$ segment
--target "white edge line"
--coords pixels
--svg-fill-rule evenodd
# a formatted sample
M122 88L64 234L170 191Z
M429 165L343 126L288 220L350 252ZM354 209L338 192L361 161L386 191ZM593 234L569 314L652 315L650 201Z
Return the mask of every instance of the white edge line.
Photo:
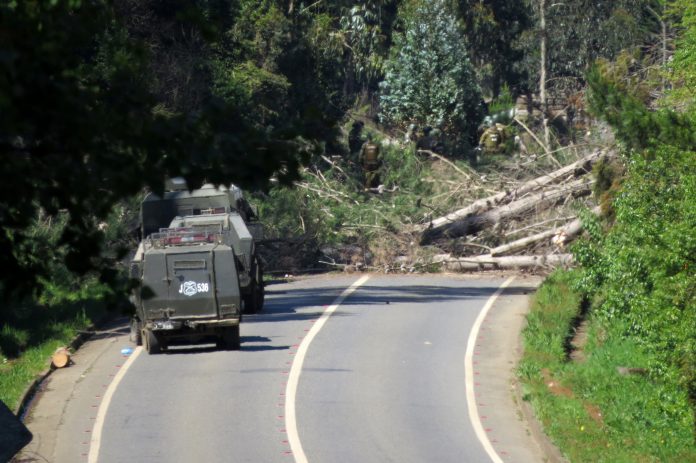
M309 346L314 338L319 332L330 317L345 299L349 296L369 279L370 275L365 275L343 291L333 304L326 308L317 322L312 327L300 344L293 361L286 386L285 420L288 442L296 463L309 463L301 444L297 427L295 402L296 400L297 389L304 362Z
M504 290L515 278L515 275L506 280L488 300L480 312L473 325L469 336L465 356L465 379L466 399L468 407L469 417L477 437L483 446L489 456L494 463L504 463L493 447L485 431L479 415L475 399L473 361L473 356L478 335L481 326L489 311L497 299Z
M88 457L88 463L97 463L99 455L101 441L101 437L104 421L112 398L119 384L125 375L128 369L139 355L142 351L142 347L136 347L131 355L121 367L108 387L104 395L99 407L92 432Z

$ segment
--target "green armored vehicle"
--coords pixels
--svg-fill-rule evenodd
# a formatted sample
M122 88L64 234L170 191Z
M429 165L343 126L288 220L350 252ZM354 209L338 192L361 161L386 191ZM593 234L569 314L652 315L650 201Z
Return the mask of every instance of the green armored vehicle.
M140 280L143 288L132 297L137 311L131 323L131 339L138 344L143 343L148 353L156 353L170 344L184 339L190 341L215 340L220 348L240 349L239 325L243 314L260 311L264 301L264 291L261 262L256 252L254 232L259 239L262 229L252 209L244 199L239 188L206 186L191 192L187 190L169 191L161 198L152 194L147 196L141 206L143 240L131 264L131 276Z

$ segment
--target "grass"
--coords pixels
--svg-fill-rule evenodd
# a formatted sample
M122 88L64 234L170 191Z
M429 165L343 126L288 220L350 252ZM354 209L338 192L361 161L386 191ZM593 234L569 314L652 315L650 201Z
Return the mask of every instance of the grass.
M50 366L50 357L57 348L69 344L81 330L85 329L105 314L105 308L99 297L92 294L89 298L63 302L50 306L31 305L27 307L8 309L4 312L0 332L0 399L11 409L15 411L20 404L23 393L39 374Z
M638 340L619 336L620 327L603 325L589 314L588 341L584 348L586 360L579 362L570 360L568 354L568 339L581 312L582 297L572 289L574 272L556 272L544 283L535 297L524 334L525 354L517 372L524 386L524 399L530 401L547 434L571 462L696 462L696 446L694 442L694 423L686 392L678 387L676 382L670 383L651 377L649 368L653 360L642 350ZM639 374L620 375L616 367L636 368Z

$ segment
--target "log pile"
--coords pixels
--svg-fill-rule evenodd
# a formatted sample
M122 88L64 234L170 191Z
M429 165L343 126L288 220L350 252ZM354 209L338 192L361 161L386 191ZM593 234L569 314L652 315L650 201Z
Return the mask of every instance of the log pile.
M437 249L447 248L449 243L458 243L453 252L435 254L431 259L431 264L438 264L448 271L476 271L492 269L526 269L553 268L572 264L572 255L567 253L567 244L582 232L582 222L564 206L590 195L594 181L590 173L593 165L610 154L602 151L594 151L573 163L528 181L522 182L506 190L474 201L465 207L444 216L435 218L417 228L422 246L433 246ZM485 237L496 245L487 245ZM599 213L599 208L592 208L595 214Z
M299 238L278 237L258 244L269 272L294 273L311 268L336 268L348 271L409 272L446 270L453 271L475 271L493 269L546 269L573 264L567 245L583 231L578 215L581 209L597 210L591 198L594 182L592 169L601 159L612 156L610 149L587 151L589 145L576 145L536 154L519 153L476 169L426 150L419 150L412 175L422 182L417 188L407 181L401 186L397 180L366 193L355 174L356 167L340 157L321 157L321 164L306 167L302 181L294 183L317 208L330 217L343 219L335 233L341 239L318 247L316 221L305 224L302 212L297 210L301 234ZM569 159L564 165L558 160ZM403 206L412 201L413 207Z

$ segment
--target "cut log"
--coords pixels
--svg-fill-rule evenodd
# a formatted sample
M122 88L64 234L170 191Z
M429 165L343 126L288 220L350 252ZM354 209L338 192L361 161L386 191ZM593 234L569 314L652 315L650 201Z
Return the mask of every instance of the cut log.
M421 235L421 244L426 244L441 237L454 238L474 234L484 229L501 222L521 215L531 210L545 210L564 200L570 195L574 197L579 197L590 194L593 181L581 178L556 189L535 194L489 210L479 214L471 215L442 227L429 229Z
M582 175L590 171L593 164L597 162L605 153L601 151L596 151L569 165L560 169L522 184L518 187L509 191L504 191L488 197L477 200L468 206L444 216L432 220L426 225L421 226L420 231L435 230L446 226L474 214L480 214L497 206L513 201L527 193L535 191L566 178L571 175L578 176Z
M70 363L70 359L71 355L68 349L64 347L61 347L56 350L52 356L52 365L56 368L64 368Z
M572 265L573 261L573 254L553 254L550 255L508 256L498 257L494 257L490 255L485 255L467 258L454 258L448 257L435 262L441 264L446 270L456 272L491 270L540 269L550 269Z

